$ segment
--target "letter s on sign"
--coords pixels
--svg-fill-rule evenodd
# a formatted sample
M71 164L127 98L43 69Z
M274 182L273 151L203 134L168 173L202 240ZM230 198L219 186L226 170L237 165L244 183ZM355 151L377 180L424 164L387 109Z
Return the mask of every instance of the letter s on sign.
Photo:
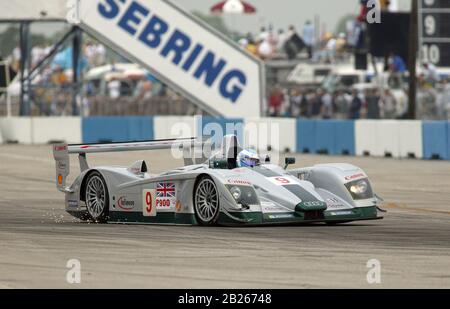
M109 5L105 5L105 4L100 2L98 5L98 10L101 15L106 18L110 19L114 18L118 15L119 11L119 7L116 2L115 0L106 0L103 2L105 2Z

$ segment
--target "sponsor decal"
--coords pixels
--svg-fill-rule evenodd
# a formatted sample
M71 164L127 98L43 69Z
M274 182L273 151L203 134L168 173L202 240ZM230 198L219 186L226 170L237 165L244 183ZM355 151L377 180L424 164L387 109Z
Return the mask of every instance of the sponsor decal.
M326 198L327 207L330 208L341 208L346 206L337 198L328 198L327 200Z
M245 169L241 168L240 168L233 169L233 172L240 173L244 173L245 171Z
M155 217L157 214L156 206L155 204L156 190L154 189L145 189L147 190L143 190L143 204L142 202L143 208L143 216L146 217Z
M261 202L261 209L263 213L273 213L282 212L286 212L286 209L279 206L271 202Z
M331 214L330 215L336 216L341 215L353 215L353 212L351 211L334 211L329 213Z
M171 210L175 209L176 199L176 187L175 183L171 182L159 182L161 183L157 183L156 190L156 199L155 203L158 210Z
M62 170L66 169L66 165L67 166L65 162L59 161L58 162L58 169Z
M117 200L117 207L118 207L123 210L127 211L131 211L135 206L135 202L136 201L132 200L127 199L124 195Z
M228 179L228 183L236 185L244 185L249 186L252 184L249 181L241 179Z
M67 150L67 146L54 146L54 151L65 151Z
M292 218L295 216L292 214L278 214L274 215L269 215L268 218L271 219L287 219Z
M78 208L78 200L68 200L67 202L68 208Z
M176 207L175 207L177 212L180 212L182 209L182 204L178 199L176 202Z
M269 180L273 183L277 185L283 186L284 185L288 185L294 183L288 177L278 176L276 177L270 177L266 178Z
M347 177L346 175L345 180L349 181L351 180L355 180L359 178L363 178L367 176L363 173L359 173L354 175L348 176Z

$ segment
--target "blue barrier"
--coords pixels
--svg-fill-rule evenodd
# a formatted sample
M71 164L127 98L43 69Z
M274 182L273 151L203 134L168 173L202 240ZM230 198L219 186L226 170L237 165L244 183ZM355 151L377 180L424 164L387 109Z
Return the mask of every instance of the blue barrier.
M197 119L198 123L196 124L197 132L197 136L211 136L214 138L213 143L217 143L219 146L222 142L222 136L225 135L236 134L240 145L244 145L244 119L240 118L226 118L204 117L200 117Z
M139 141L152 140L154 136L154 132L153 117L143 117L139 116L133 117L110 117L106 116L104 117L90 117L82 119L82 135L83 143L114 142Z
M346 154L351 155L355 155L355 144L354 121L334 120L311 120L297 119L297 126L296 138L297 144L297 152L304 153L319 153L335 155L341 155Z
M450 122L447 122L447 160L450 160Z
M355 130L355 122L350 120L337 120L335 129L336 135L336 146L335 153L338 155L356 155Z
M316 145L315 140L316 142L315 132L316 122L315 120L297 119L296 130L296 144L297 152L302 153L316 153Z
M320 121L321 120L315 122L315 132L314 136L315 140L315 152L322 154L329 154L333 155L336 154L336 146L337 142L336 137L336 125L335 121L330 120L326 120Z
M422 124L423 146L423 155L425 159L440 159L449 160L449 142L449 123L444 121L424 121Z

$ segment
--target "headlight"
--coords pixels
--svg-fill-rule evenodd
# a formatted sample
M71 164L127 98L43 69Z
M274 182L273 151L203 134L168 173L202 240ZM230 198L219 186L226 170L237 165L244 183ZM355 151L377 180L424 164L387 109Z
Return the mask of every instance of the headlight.
M359 195L363 194L367 191L368 187L368 185L366 181L364 180L360 180L355 184L350 186L350 191L355 194Z
M233 198L236 202L237 204L250 205L256 205L260 204L260 203L254 188L251 186L228 185L227 185L226 186Z
M241 189L238 187L235 186L230 189L230 192L235 200L238 201L240 199L241 195Z
M366 179L363 179L359 180L348 183L345 185L351 194L353 199L356 200L368 199L373 197L373 193L369 181Z

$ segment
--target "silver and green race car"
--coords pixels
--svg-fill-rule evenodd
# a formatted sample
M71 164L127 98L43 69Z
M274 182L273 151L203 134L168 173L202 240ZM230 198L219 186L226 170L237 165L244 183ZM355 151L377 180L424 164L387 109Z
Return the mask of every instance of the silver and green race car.
M230 135L224 137L218 151L208 156L204 155L207 143L193 139L162 140L145 142L77 145L57 144L52 147L56 164L56 176L57 188L65 194L65 203L66 211L75 217L100 223L114 222L119 223L187 224L208 226L217 225L229 226L303 224L321 222L332 224L361 220L382 219L381 210L378 206L379 200L374 193L368 177L362 169L349 164L324 164L298 169L287 169L288 165L296 163L293 158L286 158L284 168L270 163L270 159L267 155L261 164L254 167L238 168L236 158L241 149L236 136ZM127 167L98 166L92 167L88 165L87 156L94 153L156 149L172 149L184 154L184 166L156 175L149 172L145 160L140 160ZM69 154L78 154L81 172L71 185L65 186L69 171Z

